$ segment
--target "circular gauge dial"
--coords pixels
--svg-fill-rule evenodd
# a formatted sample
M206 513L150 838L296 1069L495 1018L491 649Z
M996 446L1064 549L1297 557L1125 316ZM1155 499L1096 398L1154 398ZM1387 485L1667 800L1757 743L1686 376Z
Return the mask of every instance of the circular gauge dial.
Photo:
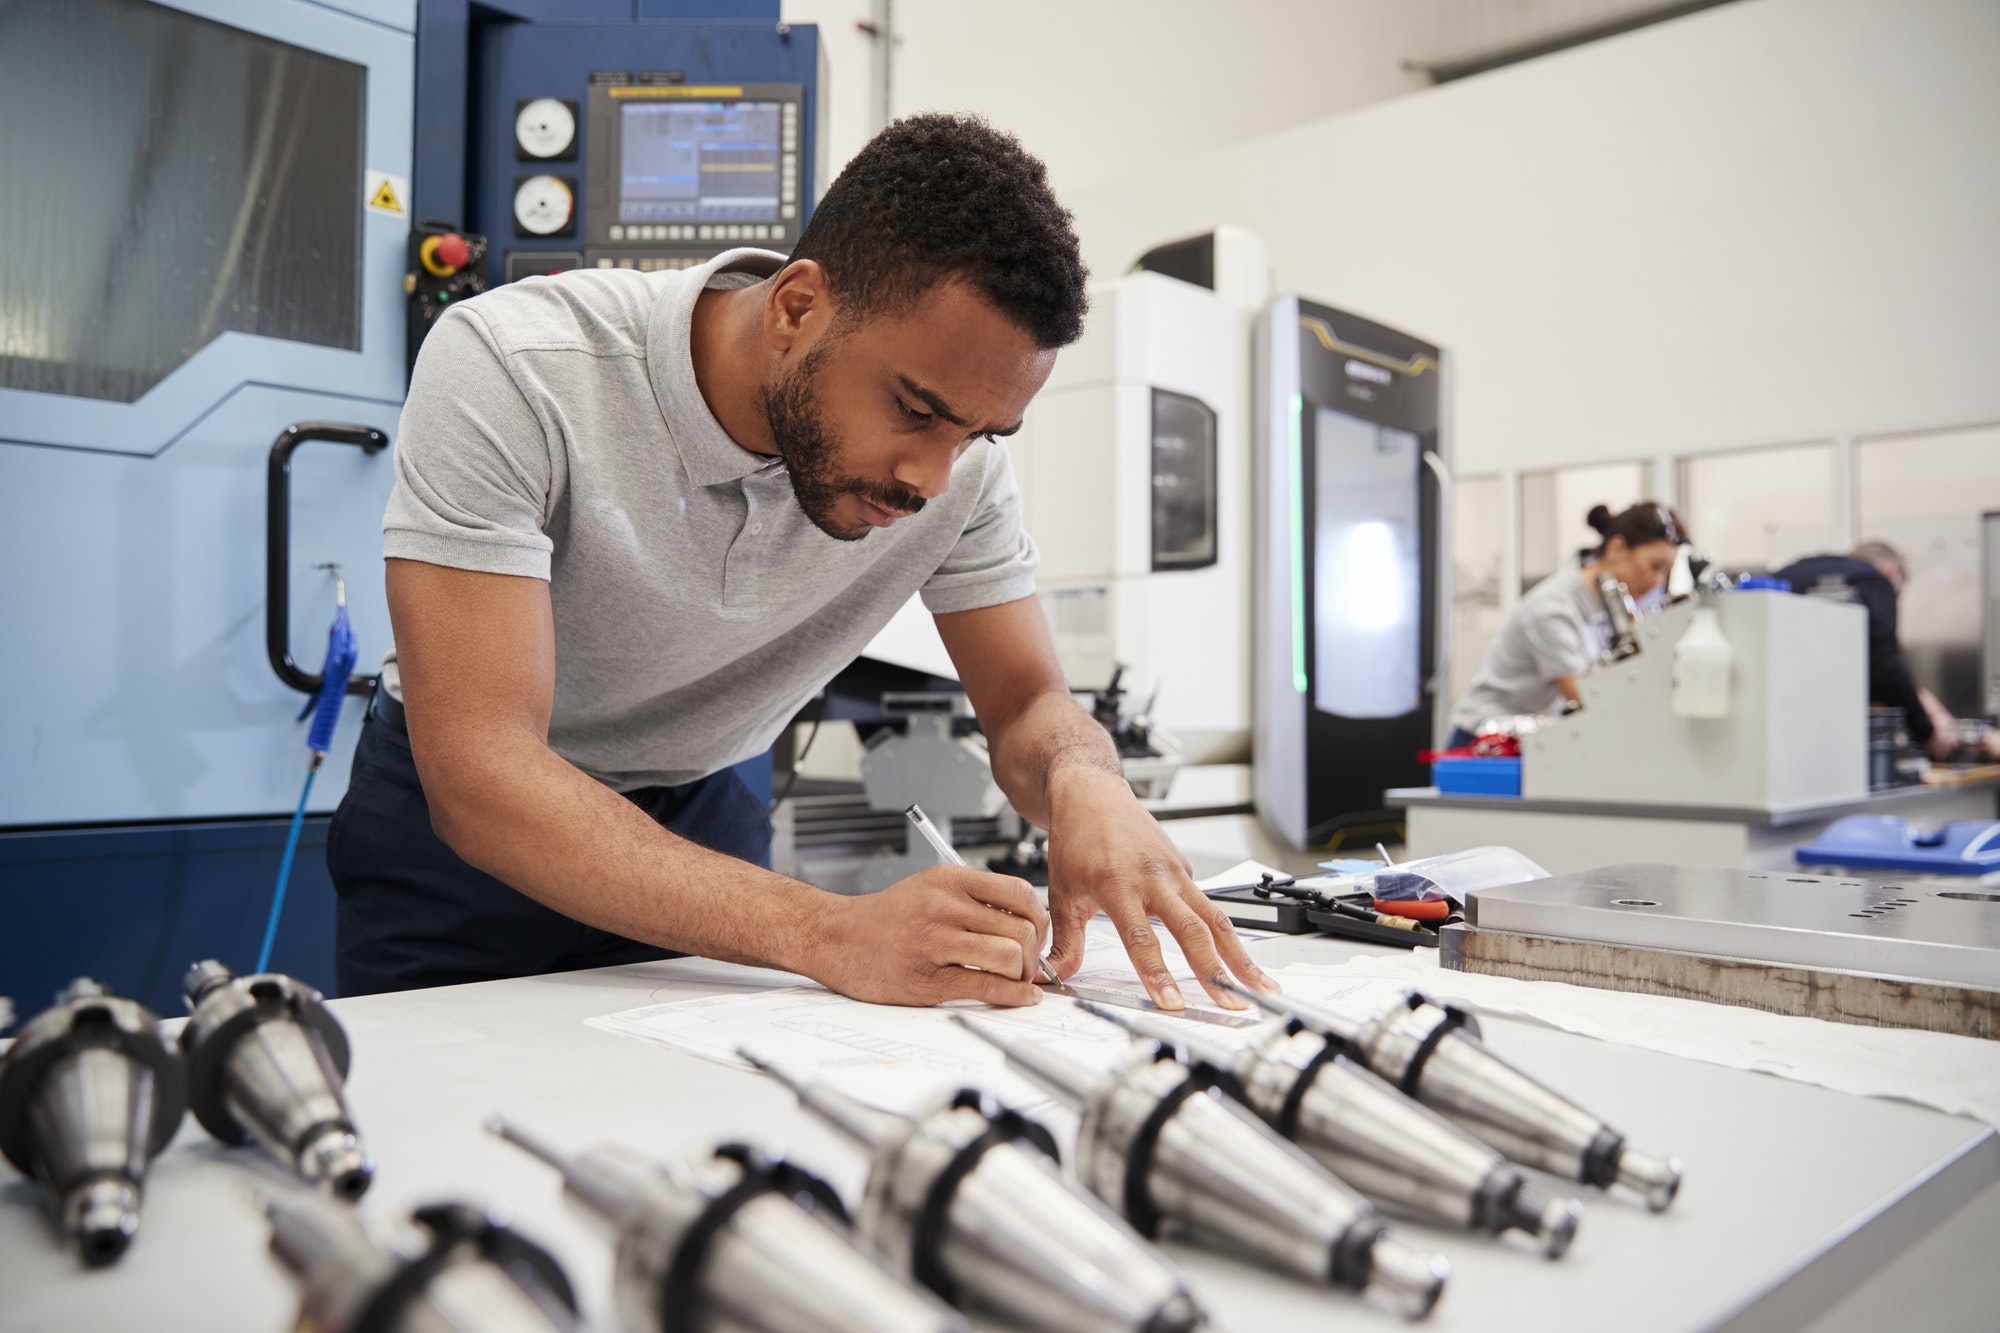
M574 202L571 190L564 181L554 176L540 175L525 180L518 186L514 198L514 216L521 229L529 234L544 236L559 233L568 226L572 215Z
M576 132L576 116L565 102L556 98L538 98L523 105L518 113L515 127L517 143L523 153L532 158L552 158L568 153L574 141Z

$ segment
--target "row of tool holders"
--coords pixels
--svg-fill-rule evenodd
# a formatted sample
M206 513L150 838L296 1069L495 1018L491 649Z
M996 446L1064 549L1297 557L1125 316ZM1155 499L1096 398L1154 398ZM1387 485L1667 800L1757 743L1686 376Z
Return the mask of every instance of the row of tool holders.
M1079 1116L1069 1163L1044 1125L969 1087L915 1115L885 1111L742 1049L742 1059L790 1087L802 1107L850 1141L869 1163L860 1199L844 1200L815 1174L744 1143L658 1158L607 1144L572 1155L495 1116L486 1128L559 1171L566 1196L601 1225L615 1252L613 1326L635 1333L944 1333L979 1326L1095 1333L1186 1333L1212 1327L1209 1313L1155 1239L1167 1236L1385 1304L1410 1320L1429 1315L1450 1279L1445 1257L1397 1239L1383 1213L1498 1235L1521 1233L1551 1260L1567 1252L1582 1216L1581 1202L1530 1173L1596 1188L1627 1187L1663 1211L1679 1189L1680 1163L1630 1150L1616 1130L1488 1051L1469 1015L1418 995L1366 1019L1238 987L1271 1017L1239 1044L1173 1018L1077 1003L1134 1038L1108 1068L1085 1068L995 1014L952 1017ZM137 1235L147 1165L173 1138L188 1108L217 1140L274 1155L298 1182L261 1191L273 1250L300 1287L301 1327L387 1333L405 1329L566 1330L584 1327L571 1281L551 1253L478 1206L444 1202L396 1219L368 1218L357 1205L375 1171L345 1098L348 1040L316 991L282 974L237 977L213 961L195 964L184 982L190 1017L176 1042L149 1010L81 979L27 1025L0 1064L0 1151L40 1184L58 1232L90 1267L114 1263Z

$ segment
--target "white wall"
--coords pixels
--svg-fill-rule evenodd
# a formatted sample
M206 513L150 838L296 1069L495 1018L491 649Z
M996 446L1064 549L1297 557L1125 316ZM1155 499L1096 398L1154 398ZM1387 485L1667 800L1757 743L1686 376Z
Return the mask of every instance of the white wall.
M817 25L826 73L822 95L826 119L827 141L826 175L818 182L821 192L872 133L870 93L870 67L873 39L856 25L871 18L871 0L782 0L780 11L785 22Z
M1454 355L1456 465L1461 472L1517 469L1998 420L2000 416L2000 17L1994 0L1749 0L1070 192L1092 267L1116 272L1153 243L1231 221L1271 241L1278 284L1437 340Z
M936 109L978 112L1015 133L1048 163L1058 188L1065 191L1139 171L1170 167L1186 155L1430 86L1421 64L1473 57L1659 8L1666 0L1231 0L1006 0L894 0L893 115ZM831 71L828 96L831 166L844 164L874 130L871 63L875 39L856 26L875 19L875 0L783 0L782 13L790 22L819 24Z
M895 0L893 106L897 116L925 110L975 111L1015 134L1049 165L1052 181L1063 194L1132 171L1166 168L1187 154L1428 86L1428 78L1403 63L1429 54L1439 38L1438 0L1151 0L1005 0ZM856 31L855 22L871 17L871 0L784 0L783 13L789 21L820 23L830 65L830 162L837 170L869 135L871 38Z

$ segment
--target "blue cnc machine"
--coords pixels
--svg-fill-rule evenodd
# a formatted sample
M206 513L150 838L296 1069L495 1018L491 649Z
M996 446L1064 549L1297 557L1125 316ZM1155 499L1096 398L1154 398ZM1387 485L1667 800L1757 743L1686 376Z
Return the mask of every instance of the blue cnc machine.
M326 821L343 793L368 687L390 639L378 532L413 345L439 303L496 284L585 266L683 268L739 244L788 251L823 184L822 56L815 27L782 24L775 0L17 0L0 8L0 373L0 913L0 989L33 1013L59 985L84 972L167 1013L179 1010L178 975L197 956L245 966L254 958L307 757L301 712L326 646L338 566L361 658L311 802L271 965L332 990L332 892L322 860ZM464 249L424 247L424 264L466 269L441 285L418 266L419 241L450 235L471 241Z

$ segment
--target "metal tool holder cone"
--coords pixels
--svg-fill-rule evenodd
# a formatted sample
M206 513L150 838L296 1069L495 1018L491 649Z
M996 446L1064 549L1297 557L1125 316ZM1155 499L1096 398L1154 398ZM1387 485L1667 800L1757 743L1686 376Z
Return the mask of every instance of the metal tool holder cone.
M955 1013L954 1020L1004 1052L1010 1064L1080 1112L1076 1172L1088 1188L1150 1238L1167 1223L1197 1245L1234 1252L1302 1278L1366 1292L1388 1301L1408 1319L1423 1318L1435 1306L1450 1272L1444 1257L1409 1247L1390 1235L1373 1205L1264 1123L1229 1090L1229 1073L1209 1065L1184 1066L1153 1043L1144 1043L1108 1071L1092 1071L989 1021Z
M1045 1128L974 1090L963 1090L919 1115L882 1112L745 1052L738 1052L791 1089L806 1109L853 1141L871 1160L857 1229L901 1270L982 1320L1015 1328L1080 1333L1194 1333L1210 1324L1177 1270L1120 1218L1059 1173L1056 1144Z
M961 1316L890 1270L849 1236L845 1211L833 1190L815 1176L742 1145L724 1145L700 1160L655 1162L618 1148L603 1146L569 1157L496 1116L486 1128L562 1173L565 1192L610 1233L615 1247L614 1302L620 1327L630 1333L969 1333Z
M209 960L194 964L182 982L191 1016L180 1037L187 1064L190 1103L199 1122L216 1138L233 1146L258 1141L302 1177L349 1201L361 1197L372 1181L374 1166L362 1142L343 1092L352 1057L346 1036L316 990L288 976L272 973L238 978L220 962Z
M87 978L77 979L57 997L56 1005L28 1022L0 1064L0 1150L18 1169L39 1181L60 1231L77 1243L83 1262L95 1268L120 1258L137 1232L147 1166L175 1134L187 1106L186 1085L180 1054L160 1029L158 1016L132 1000L117 998Z
M298 1329L343 1330L347 1333L571 1333L580 1328L573 1291L565 1273L549 1253L475 1207L450 1202L416 1210L404 1224L371 1227L352 1209L322 1196L301 1191L264 1201L271 1228L270 1246L302 1288Z
M1639 1193L1654 1212L1666 1210L1678 1191L1684 1170L1678 1158L1647 1155L1628 1147L1621 1133L1491 1052L1479 1039L1478 1023L1471 1015L1415 992L1383 1013L1360 1020L1291 998L1244 991L1245 996L1270 1012L1294 1017L1306 1027L1335 1039L1376 1074L1517 1162L1595 1187L1623 1186Z
M1346 1056L1337 1042L1288 1018L1276 1018L1251 1033L1248 1045L1231 1044L1184 1023L1156 1015L1079 1002L1080 1007L1139 1036L1175 1050L1185 1065L1205 1064L1228 1071L1250 1109L1350 1185L1394 1213L1433 1222L1496 1233L1517 1229L1535 1238L1549 1258L1561 1257L1571 1244L1583 1210L1576 1199L1543 1191L1502 1154L1402 1093Z

